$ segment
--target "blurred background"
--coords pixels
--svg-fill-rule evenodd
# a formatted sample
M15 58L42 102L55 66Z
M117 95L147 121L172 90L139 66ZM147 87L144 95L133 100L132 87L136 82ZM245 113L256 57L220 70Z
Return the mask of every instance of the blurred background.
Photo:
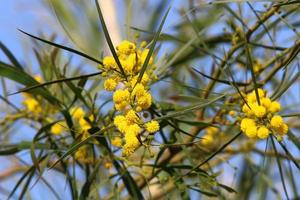
M178 97L183 93L177 82L185 83L196 88L202 88L208 83L203 77L196 80L192 77L191 66L208 74L214 66L214 60L210 56L211 52L221 57L232 46L232 37L236 32L236 25L242 28L239 16L250 26L254 24L257 19L256 14L262 14L272 2L255 2L251 3L256 13L245 2L221 1L215 1L211 4L207 1L195 1L131 0L114 0L110 1L99 1L113 41L115 45L125 39L137 41L150 41L169 5L171 5L171 10L165 23L157 50L156 55L159 65L162 69L172 66L167 71L172 72L173 77L161 82L152 90L156 100L183 105L188 102L182 100L177 102ZM95 57L99 58L110 53L102 33L94 1L90 0L30 0L0 1L0 40L26 68L27 72L34 75L41 75L41 70L47 70L47 66L38 61L36 52L45 55L54 49L47 45L34 40L17 30L19 29L79 50ZM261 167L266 161L264 156L253 153L245 154L241 153L213 169L218 175L219 182L241 191L248 193L240 199L273 199L281 199L283 192L282 185L275 160L271 161L266 173L261 173ZM275 56L284 49L293 46L300 36L299 31L300 20L299 11L297 4L290 7L285 7L282 12L273 16L270 23L279 20L277 29L270 33L272 38L261 28L261 36L256 34L257 40L253 53L260 62L264 64L268 58ZM46 169L42 177L37 177L30 183L26 199L56 199L48 185L63 199L71 199L65 176ZM23 151L13 156L0 156L0 199L5 199L24 171L25 166L32 164L29 151ZM61 51L58 63L60 68L65 70L67 76L97 72L97 65L70 53ZM20 121L8 129L1 128L1 143L31 140L35 133L34 129ZM280 101L286 108L285 113L295 113L300 112L300 88L298 83L290 87L288 91L281 97ZM12 82L1 78L1 85L7 89L0 92L2 96L15 92L23 87ZM243 59L232 61L234 76L239 80L247 80L250 76L244 76L238 65L243 65ZM284 169L287 179L300 176L299 172L290 161L284 161L286 165ZM286 182L289 193L299 198L300 184L296 177L296 182ZM300 152L294 141L286 140L285 144L296 158L300 158ZM187 48L185 44L194 44L196 40L208 48L209 52L200 49L194 50ZM7 97L17 106L21 107L22 96L18 94ZM12 111L4 102L0 100L0 117ZM254 183L258 184L263 179L262 187L268 188L263 195L259 194L261 188L250 185ZM192 199L207 198L192 190L190 195ZM299 67L297 58L289 76L294 75ZM265 141L257 142L257 149L263 151L266 147ZM4 62L10 62L6 55L0 50L0 60ZM224 86L220 86L215 89L216 92L227 90ZM299 127L295 126L295 137L299 137ZM275 75L279 79L283 76L284 70ZM259 48L259 44L269 45L270 48ZM105 94L99 102L105 101L109 96ZM271 48L275 45L282 48L278 51ZM290 123L299 124L299 118ZM13 198L18 199L18 190ZM265 88L275 88L270 84ZM83 179L78 172L78 180ZM236 53L235 57L244 56ZM54 77L43 77L50 80ZM101 193L106 194L105 188ZM63 67L68 62L67 68Z

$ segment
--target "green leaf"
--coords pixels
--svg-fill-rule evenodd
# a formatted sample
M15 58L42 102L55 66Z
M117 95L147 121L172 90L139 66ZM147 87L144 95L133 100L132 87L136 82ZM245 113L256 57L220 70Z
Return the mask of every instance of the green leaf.
M87 199L88 195L89 197L90 189L92 188L90 188L92 184L96 178L97 174L98 176L100 166L102 162L102 160L99 160L96 164L93 170L93 171L87 179L85 183L82 188L80 196L80 199L83 200Z
M271 140L273 148L275 152L275 155L277 156L275 156L278 167L280 174L280 176L282 184L286 198L287 199L289 199L287 190L284 178L284 176L281 164L280 159L278 155L278 154L275 144L273 137L274 136L271 136Z
M160 117L154 119L156 120L160 120L169 118L176 117L183 115L195 110L208 106L217 101L221 99L226 96L225 94L223 95L221 95L205 103L202 103L202 102L199 104L194 105L182 110L173 112L167 115L164 115Z
M39 83L33 78L25 72L18 69L0 61L0 76L5 77L16 82L26 86L38 85ZM46 99L52 104L60 105L60 101L53 96L52 96L48 90L44 88L38 88L33 91L32 92L32 93L43 96Z
M36 89L41 87L58 83L66 82L76 80L80 80L85 79L89 77L100 75L103 72L94 72L96 73L87 74L73 77L67 78L63 78L47 82L40 84L38 82L32 86L22 89L17 92L16 92L9 95L13 95L21 92L27 92L31 90Z
M141 69L138 77L136 85L138 82L139 84L142 79L143 75L146 71L148 64L152 55L156 44L160 34L165 21L169 12L171 7L169 7L163 18L157 31L154 37L150 47L149 51L145 60Z
M11 62L15 67L21 70L23 70L23 67L22 66L10 51L1 41L0 43L0 47L5 54Z
M105 22L100 6L98 2L98 0L95 0L95 3L97 8L99 19L100 19L102 28L107 42L111 52L112 53L115 60L118 66L121 73L122 73L123 77L127 79L127 77L121 64L117 54L114 47L108 31L106 26Z
M80 56L88 59L97 63L101 65L103 65L102 61L99 60L88 55L84 53L68 47L52 42L38 37L30 34L20 29L17 29L21 32L33 38L48 44L54 46L58 48L63 49L67 51L71 52Z

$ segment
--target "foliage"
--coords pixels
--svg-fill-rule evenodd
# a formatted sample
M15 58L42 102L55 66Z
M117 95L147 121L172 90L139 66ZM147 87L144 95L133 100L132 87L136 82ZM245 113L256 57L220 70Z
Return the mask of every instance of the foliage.
M60 34L31 34L29 30L20 30L26 40L32 40L32 53L39 65L38 74L31 72L1 40L0 47L8 62L0 60L0 71L2 90L1 99L7 108L2 114L0 155L19 160L15 165L16 170L0 174L0 180L13 177L17 172L21 172L5 196L22 199L31 195L34 200L36 195L30 189L41 181L55 199L195 199L201 198L234 199L294 199L299 198L299 184L296 179L299 174L299 103L297 91L300 73L298 55L300 49L299 32L299 1L289 1L264 3L221 1L203 2L189 1L178 3L158 0L157 4L150 1L125 1L113 11L123 13L126 26L120 26L126 36L120 41L114 41L113 32L103 12L106 3L98 1L68 1L48 0L44 4L57 18L63 30ZM55 184L49 182L47 171L54 172L58 180L61 175L66 181L68 195L64 196L56 191ZM25 140L18 138L22 128L35 134ZM18 84L18 92L8 92L16 88L8 84L12 82ZM170 18L179 15L179 20L173 25ZM18 104L10 100L16 96L23 102ZM67 38L68 45L58 41L60 37Z

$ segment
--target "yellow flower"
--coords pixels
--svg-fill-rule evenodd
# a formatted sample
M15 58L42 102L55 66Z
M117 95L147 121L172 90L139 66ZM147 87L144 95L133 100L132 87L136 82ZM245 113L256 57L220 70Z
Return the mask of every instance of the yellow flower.
M255 126L249 126L251 127L247 127L246 131L245 129L245 133L249 138L253 138L256 137L257 133L257 127Z
M261 105L262 105L267 109L269 109L270 105L271 107L271 102L270 98L262 98L261 101Z
M38 114L41 113L42 113L42 108L40 106L38 101L32 97L33 98L26 98L23 102L23 103L28 111L34 113Z
M127 74L131 74L133 72L134 68L136 65L136 57L135 53L130 54L128 57L124 58L126 59L121 59L120 61L123 68L126 73Z
M269 129L268 129L264 126L262 126L258 128L257 133L258 138L262 139L266 139L269 135L270 132Z
M215 127L209 127L205 129L207 134L213 135L219 131L219 129Z
M123 149L122 151L125 156L129 156L130 155L134 152L136 148L138 148L140 144L139 141L136 136L135 133L131 132L129 132L125 134L125 146L124 144Z
M37 82L42 83L43 82L43 78L39 75L35 75L34 78Z
M74 107L70 109L70 114L72 115L74 119L78 120L84 117L85 115L85 114L84 110L80 107Z
M147 46L147 42L146 41L142 41L140 45L142 47L140 48L145 48Z
M117 82L113 79L111 78L109 78L105 80L104 85L104 89L108 91L112 91L115 90L116 86L117 86Z
M122 139L119 137L114 137L114 138L111 142L113 146L117 147L121 147L122 145Z
M131 97L138 96L136 97L141 97L145 95L146 91L144 86L140 83L138 83L134 88L131 95L133 96Z
M143 65L149 52L149 49L144 49L144 51L142 51L141 56L141 65ZM152 65L153 63L153 58L151 55L148 65Z
M79 160L80 161L85 161L88 157L88 152L86 146L83 146L79 148L75 153L75 159Z
M154 120L151 121L146 123L145 125L145 129L150 133L154 133L158 131L160 127L158 122Z
M260 105L254 104L251 108L253 111L255 115L255 116L260 118L264 116L265 116L266 112L266 108Z
M121 115L119 115L115 117L114 120L114 124L118 129L121 133L125 133L125 132L128 127L127 122L125 116Z
M149 81L149 77L147 73L144 73L140 83L145 86L146 85L147 85ZM138 77L138 76L139 75L135 76L132 78L130 82L131 82L131 86L134 87L137 81Z
M61 125L59 121L58 123L55 123L55 124L51 126L51 133L53 133L55 135L59 135L64 131L64 127L62 123Z
M128 55L135 52L136 48L135 44L126 40L122 41L117 47L117 49L118 53L123 54L124 54Z
M142 130L138 124L131 124L133 125L129 125L125 131L125 138L127 134L133 134L137 136L141 131Z
M122 103L116 103L115 106L116 110L120 111L125 110L126 106L127 108L128 102L124 101L120 102Z
M103 62L104 67L108 69L116 69L116 63L114 57L110 56L106 56L108 57L104 57Z
M242 108L242 111L249 117L253 115L255 113L251 110L253 109L249 109L252 107L250 106L251 104L246 105L248 104L244 104Z
M270 106L269 109L271 113L274 113L278 112L281 108L281 106L279 102L275 101L273 101Z
M240 125L242 131L245 132L248 127L256 126L255 125L255 121L253 119L247 118L243 118Z
M279 128L284 122L281 116L277 115L273 116L270 122L270 123L273 129L274 128Z
M137 123L139 121L139 117L138 116L135 112L134 110L131 110L127 111L127 112L125 116L125 117L127 121L127 122L132 123Z
M113 95L113 101L116 103L120 103L124 101L128 102L129 100L130 94L128 90L129 89L122 90L120 89L116 91Z
M209 146L213 144L214 140L212 135L208 134L207 134L203 136L201 140L201 144L204 146Z
M231 116L235 116L236 112L234 110L230 110L228 114Z
M89 130L91 127L91 126L84 118L80 118L82 119L79 119L79 124L82 130L85 131Z
M151 106L152 102L152 97L150 93L145 93L144 96L139 97L137 100L137 105L141 107L143 109L147 109Z
M288 128L287 124L284 123L279 127L274 130L280 135L284 135L287 134L288 130Z

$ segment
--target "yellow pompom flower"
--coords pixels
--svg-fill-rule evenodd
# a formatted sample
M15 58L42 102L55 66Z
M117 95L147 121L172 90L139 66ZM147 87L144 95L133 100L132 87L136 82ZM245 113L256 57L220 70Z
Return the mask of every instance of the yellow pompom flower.
M58 122L59 123L55 123L55 124L51 126L51 131L50 129L51 133L53 133L55 135L60 135L64 130L64 129L63 125Z
M110 78L108 79L106 79L104 83L104 89L108 91L114 91L117 86L117 83L114 79Z
M147 109L151 106L152 102L152 97L150 93L145 93L144 96L139 97L137 100L137 105L141 107L143 109Z
M273 101L270 106L269 109L269 110L271 113L275 113L279 111L280 111L281 107L280 103L276 101Z
M129 112L128 110L125 116L125 117L127 121L127 122L132 123L137 123L139 121L139 117L138 116L134 110L129 110Z
M287 134L288 130L288 128L287 124L284 123L279 127L274 130L280 135L284 135Z
M38 101L32 97L30 98L26 98L23 102L24 105L28 111L33 113L38 114L42 112L42 108L40 106Z
M85 115L85 111L80 107L74 107L70 109L70 113L74 119L78 120L84 117Z
M251 107L255 115L255 116L260 118L265 116L266 112L266 108L262 106L255 104Z
M128 55L135 52L136 48L136 45L133 43L126 40L122 41L117 47L117 49L118 53Z
M114 137L112 141L111 142L113 146L117 147L121 147L122 145L122 139L119 137Z
M262 98L261 101L261 105L265 107L267 109L269 109L270 105L271 107L271 102L270 98Z
M125 132L128 127L127 122L125 116L121 115L119 115L115 117L114 120L114 124L118 129L121 133L125 133Z
M160 127L158 122L154 120L151 121L146 123L145 125L145 129L150 133L154 133L158 131Z
M141 64L143 65L149 52L149 49L144 49L144 51L142 51L141 56ZM153 64L153 57L151 56L148 64L151 65Z
M142 41L140 45L142 47L140 48L145 48L147 46L147 42L146 41Z
M131 74L133 72L134 68L136 65L136 55L133 53L131 54L127 57L125 59L121 59L120 61L123 68L126 73L127 74Z
M137 136L139 133L140 135L141 130L142 130L140 126L137 124L131 124L133 125L129 125L125 131L125 136L128 134L133 134Z
M235 116L236 112L232 110L230 110L228 114L231 116Z
M250 106L251 104L246 105L248 104L244 104L242 108L242 111L249 117L253 115L254 115L254 113L251 108Z
M209 146L213 144L214 140L212 135L208 134L203 136L202 135L201 144L204 146Z
M247 118L243 118L240 125L242 131L245 132L248 127L256 126L255 125L255 121L253 119Z
M213 135L217 133L219 130L218 128L214 127L210 126L212 127L209 127L205 129L207 135L208 134Z
M130 94L128 90L129 89L122 90L120 89L116 91L113 95L113 101L116 103L120 103L124 101L128 102L129 100Z
M104 57L103 62L104 67L108 69L116 69L116 63L114 57L110 56L106 56L108 57Z
M269 135L270 132L269 129L264 126L262 126L258 128L257 133L257 137L261 139L266 139Z
M249 138L253 138L256 137L257 133L257 127L255 126L250 126L246 128L245 133Z
M125 135L125 145L123 147L122 151L125 156L129 156L130 155L138 148L140 144L135 134L131 132L130 132L126 134Z
M279 128L284 122L281 116L277 115L273 116L270 122L270 123L273 129L274 128Z
M84 118L80 118L82 119L79 119L79 123L80 127L83 131L86 131L90 129L91 127L91 126Z
M145 95L146 91L144 85L143 85L140 83L138 83L134 88L131 95L134 97L135 96L140 97Z

